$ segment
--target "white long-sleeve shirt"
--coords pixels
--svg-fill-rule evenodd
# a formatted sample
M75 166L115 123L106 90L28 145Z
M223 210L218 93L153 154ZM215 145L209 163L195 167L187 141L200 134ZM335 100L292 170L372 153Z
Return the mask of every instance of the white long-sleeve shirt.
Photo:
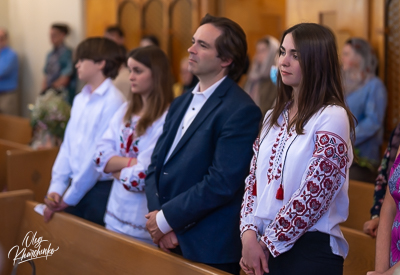
M56 192L60 195L64 194L63 199L68 205L75 206L95 184L99 180L109 180L112 176L96 171L93 159L96 144L107 128L110 120L115 113L124 101L124 97L116 87L112 84L111 79L106 79L98 88L93 91L89 85L84 86L81 92L75 97L71 111L71 116L66 129L64 139L52 170L52 177L48 193ZM72 178L71 185L68 187L70 177Z
M349 202L348 195L348 170L352 162L353 155L350 137L349 119L345 110L337 106L328 106L317 113L304 125L304 134L297 135L293 126L288 132L287 126L288 122L287 109L278 119L279 127L273 126L266 136L264 131L254 145L254 156L251 163L250 174L246 179L246 188L242 205L240 230L242 234L247 230L255 230L274 257L291 249L295 242L307 231L318 231L330 235L330 245L334 254L346 257L348 252L348 245L341 232L339 225L347 219ZM276 194L281 183L284 191L283 200L276 199Z
M116 113L110 122L107 130L97 145L96 154L94 158L98 173L103 172L106 165L112 157L117 156L136 158L137 164L122 169L119 180L114 179L112 189L109 197L105 219L106 225L118 231L131 236L151 241L151 237L146 228L146 220L145 216L148 212L146 195L144 191L146 174L151 161L151 156L157 141L162 132L167 111L150 126L142 136L137 137L135 133L135 127L140 118L139 116L133 116L130 122L124 123L123 119L127 109L128 103L125 103Z

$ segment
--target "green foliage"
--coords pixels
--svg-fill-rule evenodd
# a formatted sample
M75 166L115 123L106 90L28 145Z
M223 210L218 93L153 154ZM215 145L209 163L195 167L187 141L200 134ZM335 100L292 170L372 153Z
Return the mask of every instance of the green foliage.
M52 135L58 138L63 139L67 123L70 117L71 106L65 101L61 93L53 89L48 89L45 94L38 97L34 106L31 107L31 124L33 128L39 130L48 131Z

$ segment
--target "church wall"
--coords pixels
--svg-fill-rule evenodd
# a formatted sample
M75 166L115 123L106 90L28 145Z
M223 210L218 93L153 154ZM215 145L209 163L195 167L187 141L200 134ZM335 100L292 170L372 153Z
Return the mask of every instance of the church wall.
M9 29L10 35L10 43L19 55L21 67L20 72L20 100L21 114L25 116L29 116L29 112L27 108L27 103L33 103L40 92L43 75L43 68L47 52L51 50L51 44L49 38L49 33L50 25L55 22L67 23L71 27L71 32L67 40L67 46L76 47L83 37L84 32L83 15L83 0L55 0L51 1L45 0L8 0Z

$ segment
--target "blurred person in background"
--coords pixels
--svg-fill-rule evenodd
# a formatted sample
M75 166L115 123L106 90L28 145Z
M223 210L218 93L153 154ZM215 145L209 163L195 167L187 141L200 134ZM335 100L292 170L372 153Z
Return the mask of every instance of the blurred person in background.
M160 45L158 38L154 35L146 35L142 36L139 46L140 47L152 46L156 46L159 47Z
M65 41L66 37L69 33L69 28L66 24L54 23L50 29L50 40L53 48L47 55L44 68L44 77L42 85L42 92L44 92L50 88L54 88L58 90L66 89L68 91L67 98L68 102L72 105L73 99L75 95L76 82L72 56L72 49L71 49L65 45Z
M8 33L6 29L0 28L0 113L12 115L18 115L17 94L16 90L18 85L18 75L19 71L17 54L9 47L8 42Z
M126 49L124 45L125 41L125 35L122 29L117 25L115 25L107 27L104 33L104 37L114 41L116 43L121 46L125 48L125 51L126 53Z
M385 114L387 102L387 94L385 86L382 82L376 75L378 60L369 43L361 38L352 38L347 40L343 48L341 57L344 87L346 102L352 112L358 121L356 128L355 152L358 158L357 163L353 163L350 169L350 179L373 183L377 176L377 171L381 157L380 152L380 148L383 138L383 122Z
M256 52L254 56L244 89L252 98L260 108L263 114L273 107L277 96L277 88L270 76L271 68L276 64L276 60L279 47L279 41L271 36L266 36L259 40L256 45Z
M371 215L371 219L365 222L363 228L364 233L368 234L374 238L376 237L380 218L380 214L384 198L386 194L387 185L391 169L395 161L397 153L400 143L400 125L399 123L392 133L388 145L386 149L379 168L378 171L379 174L375 180L374 199L373 205L370 211Z
M122 29L119 26L115 25L114 26L110 26L105 30L104 37L114 41L114 42L120 46L124 54L123 55L124 59L118 73L117 77L113 81L114 86L118 88L125 97L128 101L131 94L131 84L129 80L129 71L127 67L126 61L126 57L127 51L124 45L125 39L125 35Z
M188 68L189 64L189 60L187 56L181 60L179 74L180 82L175 83L173 86L174 97L177 97L183 94L189 90L195 87L198 82L198 78L190 72Z

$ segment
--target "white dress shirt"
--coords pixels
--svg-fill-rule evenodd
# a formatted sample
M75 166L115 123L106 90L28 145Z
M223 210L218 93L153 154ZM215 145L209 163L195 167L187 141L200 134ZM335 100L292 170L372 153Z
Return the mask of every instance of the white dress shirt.
M200 92L199 87L199 82L195 87L192 92L194 96L182 120L178 129L173 143L168 153L164 163L168 160L174 150L184 134L191 124L203 106L216 89L226 77L226 76L221 79L208 88L202 92ZM165 234L173 230L170 226L166 220L162 210L157 213L156 217L156 221L158 226L161 231Z
M114 231L119 232L152 243L151 237L146 228L146 220L145 216L148 212L146 195L144 191L147 169L151 162L151 158L153 151L158 139L162 132L167 111L150 126L148 127L143 135L139 137L136 136L135 127L140 118L139 116L133 116L130 122L124 122L124 117L129 103L124 103L111 120L107 130L97 145L96 154L94 160L96 164L98 172L102 173L106 165L112 157L117 156L136 158L137 164L130 167L126 167L121 170L120 179L114 179L107 205L107 210L104 219L106 227Z
M52 170L52 177L48 193L57 192L60 196L64 194L63 199L68 205L75 206L96 183L99 180L108 180L113 178L109 175L97 172L93 160L93 156L95 152L96 144L100 139L107 128L110 120L124 101L124 98L120 91L113 85L111 79L106 79L98 88L93 91L89 85L84 86L81 92L75 97L71 111L71 116L66 129L64 139ZM68 187L70 177L72 178L71 185Z
M287 129L288 117L286 108L278 120L279 127L274 125L267 134L264 129L260 138L255 141L254 148L255 153L250 166L250 174L246 179L246 187L242 205L240 230L242 234L247 230L256 231L271 253L275 257L291 249L297 240L306 232L318 231L330 235L330 245L334 254L339 255L345 258L348 252L348 245L338 225L348 218L349 199L347 194L349 181L349 168L352 163L353 155L350 134L349 119L345 110L338 106L327 106L311 117L304 127L304 134L297 135L294 127ZM276 195L281 184L283 189L283 200L278 199ZM268 118L270 111L264 116Z

